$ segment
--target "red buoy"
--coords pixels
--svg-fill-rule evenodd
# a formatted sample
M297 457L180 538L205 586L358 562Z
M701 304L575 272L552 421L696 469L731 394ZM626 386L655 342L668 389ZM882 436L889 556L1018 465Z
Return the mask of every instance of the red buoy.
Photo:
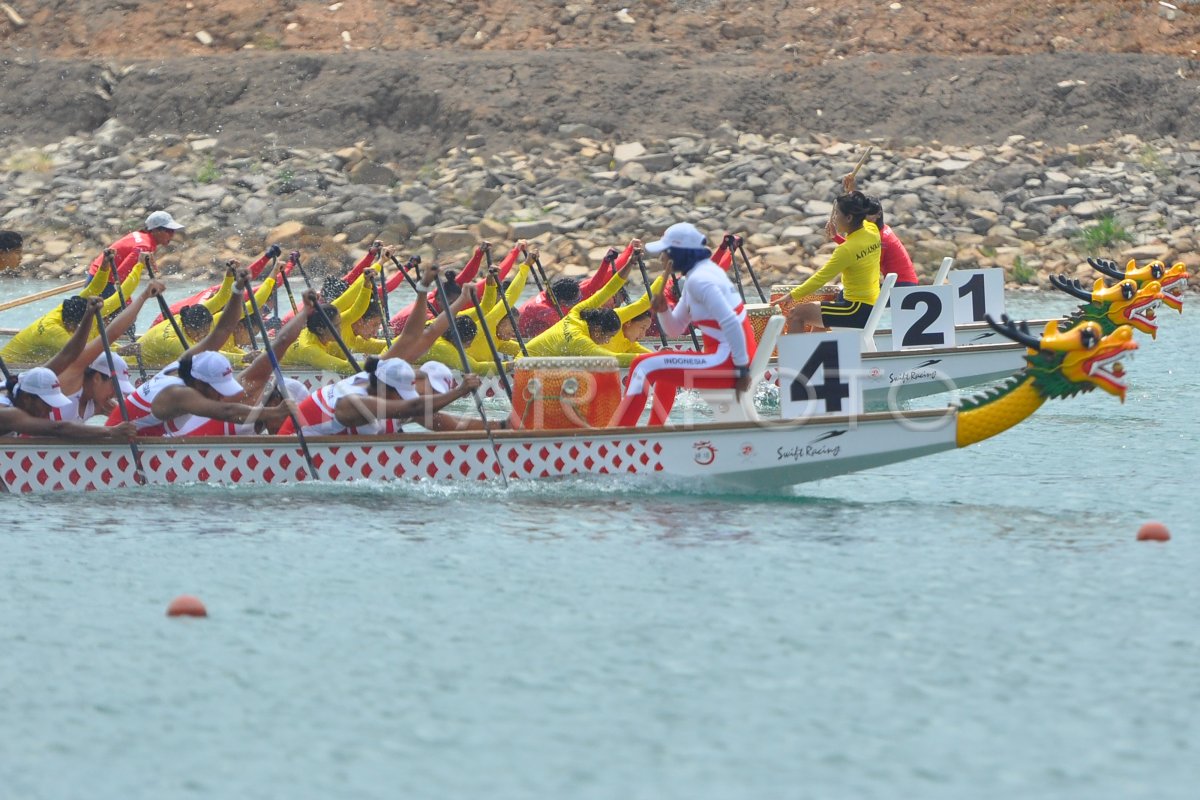
M171 617L182 616L203 617L207 617L207 611L203 603L196 597L189 595L181 595L172 600L167 609L167 616Z
M1139 529L1137 535L1137 541L1148 541L1165 542L1170 540L1170 535L1166 526L1159 522L1155 521L1151 521L1143 524Z

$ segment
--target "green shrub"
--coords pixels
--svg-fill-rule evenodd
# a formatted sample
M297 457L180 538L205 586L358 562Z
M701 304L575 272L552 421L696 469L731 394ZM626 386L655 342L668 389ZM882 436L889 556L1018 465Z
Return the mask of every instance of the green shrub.
M218 178L220 173L216 167L213 157L209 157L203 165L198 170L195 179L198 184L207 184L212 182Z
M1020 284L1030 284L1035 282L1037 274L1037 270L1033 267L1027 264L1022 256L1016 256L1012 268L1012 276L1015 281Z
M1106 215L1099 218L1095 224L1089 227L1081 229L1075 236L1077 249L1088 255L1095 255L1121 242L1131 243L1133 239L1132 235L1119 223L1113 215Z

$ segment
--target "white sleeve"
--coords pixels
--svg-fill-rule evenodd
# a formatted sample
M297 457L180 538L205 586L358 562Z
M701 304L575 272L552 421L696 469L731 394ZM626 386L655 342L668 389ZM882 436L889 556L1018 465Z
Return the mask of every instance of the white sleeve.
M733 306L729 302L726 295L718 285L708 283L699 288L696 299L697 305L701 307L702 318L715 320L724 335L725 341L729 344L734 366L747 366L749 362L748 348L742 325Z
M674 337L681 336L686 330L692 318L688 304L686 291L673 308L669 308L666 312L661 312L657 315L661 329L667 336Z

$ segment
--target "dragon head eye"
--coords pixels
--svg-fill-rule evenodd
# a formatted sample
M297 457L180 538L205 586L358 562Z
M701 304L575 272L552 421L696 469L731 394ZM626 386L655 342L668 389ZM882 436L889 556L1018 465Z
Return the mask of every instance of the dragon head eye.
M1121 294L1123 299L1127 301L1133 299L1137 293L1136 285L1130 281L1125 281L1121 283Z
M1080 340L1084 349L1091 350L1098 346L1100 338L1094 327L1089 326L1081 329Z
M1150 264L1150 273L1153 279L1158 280L1165 274L1165 265L1161 262L1155 261Z

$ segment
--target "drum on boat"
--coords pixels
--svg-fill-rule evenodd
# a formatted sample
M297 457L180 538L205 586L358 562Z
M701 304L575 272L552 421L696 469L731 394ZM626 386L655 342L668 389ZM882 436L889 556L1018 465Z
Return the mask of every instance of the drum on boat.
M786 315L796 304L811 302L831 302L837 298L840 292L839 288L835 286L827 286L821 287L814 292L795 301L790 296L791 291L797 288L800 284L793 285L772 285L770 291L770 301L774 302L781 299L784 301L777 307ZM789 333L786 323L782 333Z
M516 414L525 429L542 429L601 428L609 424L621 400L620 374L617 359L608 357L527 357L517 359L514 374L512 403Z
M781 314L780 308L767 303L754 304L748 303L744 306L754 334L756 344L761 342L770 317Z

